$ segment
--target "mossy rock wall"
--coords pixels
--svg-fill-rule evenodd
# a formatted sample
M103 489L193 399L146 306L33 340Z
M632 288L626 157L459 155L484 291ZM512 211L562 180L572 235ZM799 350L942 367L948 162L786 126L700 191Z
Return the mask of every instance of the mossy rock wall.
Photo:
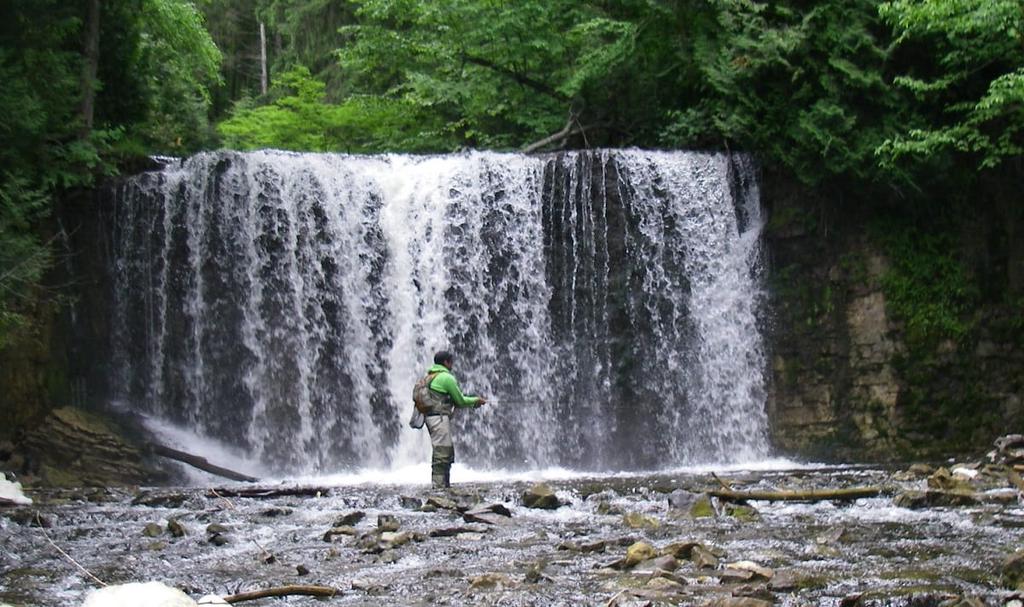
M948 222L961 231L950 234L948 256L964 272L953 280L940 270L925 278L918 301L893 301L893 278L906 261L897 257L876 230L883 207L839 190L813 189L767 174L762 195L772 217L767 232L770 263L769 278L773 315L770 327L771 387L768 405L774 443L784 454L829 461L852 461L943 457L955 454L984 452L997 435L1024 429L1024 301L1015 267L1019 269L1024 228L1018 212L996 204L962 222ZM930 300L946 298L946 284L952 292L963 288L971 293L970 305L947 305L953 312L942 327L927 327ZM923 230L908 217L885 218L889 232ZM988 248L979 249L979 239L988 243Z

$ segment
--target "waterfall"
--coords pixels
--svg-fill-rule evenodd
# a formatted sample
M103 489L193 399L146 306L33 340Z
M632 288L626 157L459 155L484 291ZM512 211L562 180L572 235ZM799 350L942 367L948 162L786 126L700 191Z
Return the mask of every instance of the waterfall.
M456 354L454 371L466 392L488 395L490 404L454 417L458 460L470 466L522 468L557 466L599 470L663 468L687 464L746 461L767 456L766 359L758 320L763 306L759 196L752 161L743 155L608 150L536 156L476 152L444 156L300 154L273 151L204 153L128 179L118 189L114 206L111 399L237 446L274 469L292 473L324 473L427 461L427 433L407 428L412 386L442 347Z

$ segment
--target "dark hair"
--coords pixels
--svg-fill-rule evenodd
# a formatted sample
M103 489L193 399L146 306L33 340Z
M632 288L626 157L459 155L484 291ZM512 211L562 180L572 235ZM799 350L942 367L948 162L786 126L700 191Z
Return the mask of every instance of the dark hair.
M444 350L440 350L435 353L434 358L434 364L439 364L443 365L448 366L454 361L454 356L448 351Z

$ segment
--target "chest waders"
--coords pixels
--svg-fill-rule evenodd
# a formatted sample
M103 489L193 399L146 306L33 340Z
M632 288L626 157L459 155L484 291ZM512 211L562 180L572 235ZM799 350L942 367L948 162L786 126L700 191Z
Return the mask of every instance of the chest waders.
M450 472L454 459L454 445L452 440L450 419L454 408L454 404L450 396L430 390L431 401L431 410L426 415L426 425L431 439L432 451L431 478L433 488L437 489L450 487Z

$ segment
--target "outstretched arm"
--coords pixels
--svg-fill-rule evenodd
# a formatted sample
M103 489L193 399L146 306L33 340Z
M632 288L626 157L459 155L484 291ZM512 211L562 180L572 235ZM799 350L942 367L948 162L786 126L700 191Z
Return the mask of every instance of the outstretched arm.
M442 389L450 395L454 404L458 407L463 408L467 408L477 406L485 403L487 401L482 397L464 395L461 390L455 377L450 373L442 373L435 381L432 385Z

